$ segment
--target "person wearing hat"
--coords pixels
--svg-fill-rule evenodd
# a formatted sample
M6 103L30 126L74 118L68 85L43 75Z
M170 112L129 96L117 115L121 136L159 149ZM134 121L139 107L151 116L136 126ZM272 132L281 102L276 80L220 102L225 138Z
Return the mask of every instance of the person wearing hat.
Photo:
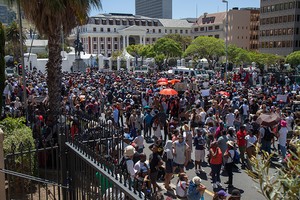
M233 161L234 155L235 154L234 147L235 145L233 141L228 141L227 144L227 149L224 155L225 161L225 168L227 172L228 176L228 181L224 183L229 185L227 186L230 188L234 187L233 186L232 184L233 182L233 174L232 170L234 165Z
M285 120L281 120L280 124L280 128L277 135L278 139L278 142L281 154L281 159L278 161L281 162L285 159L286 155L286 146L288 130L287 126L287 122Z
M240 190L236 189L233 189L229 198L227 199L230 200L240 200L241 199L241 195Z
M135 153L135 148L131 145L127 145L129 146L125 147L124 152L124 156L126 160L126 163L127 171L130 176L133 181L135 176L135 175L137 171L134 168L134 166L133 157Z
M204 193L206 189L206 187L202 184L201 183L201 178L197 176L195 176L190 182L188 187L187 194L187 199L190 200L204 200Z
M225 199L230 195L223 190L219 190L221 191L216 192L213 198L213 200L221 200Z

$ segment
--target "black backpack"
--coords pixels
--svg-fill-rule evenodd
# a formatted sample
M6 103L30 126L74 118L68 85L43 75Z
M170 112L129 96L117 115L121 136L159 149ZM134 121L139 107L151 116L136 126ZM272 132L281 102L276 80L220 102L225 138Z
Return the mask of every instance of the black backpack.
M264 132L265 131L263 139L266 141L271 141L273 139L274 135L275 134L272 134L270 130L268 129L270 128L264 128Z

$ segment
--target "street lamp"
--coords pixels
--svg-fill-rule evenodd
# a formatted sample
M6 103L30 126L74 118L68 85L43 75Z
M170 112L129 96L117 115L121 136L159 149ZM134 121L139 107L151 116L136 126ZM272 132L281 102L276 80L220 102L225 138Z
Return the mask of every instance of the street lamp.
M225 81L227 81L227 76L228 60L228 1L226 0L222 0L223 3L226 3L226 24L225 39L225 54L226 58L225 71Z

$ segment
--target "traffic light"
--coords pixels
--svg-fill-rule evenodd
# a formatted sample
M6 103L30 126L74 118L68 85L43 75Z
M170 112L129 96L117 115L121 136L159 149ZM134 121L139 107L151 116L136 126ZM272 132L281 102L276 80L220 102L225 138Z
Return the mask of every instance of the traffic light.
M18 75L22 76L22 65L20 64L18 64Z

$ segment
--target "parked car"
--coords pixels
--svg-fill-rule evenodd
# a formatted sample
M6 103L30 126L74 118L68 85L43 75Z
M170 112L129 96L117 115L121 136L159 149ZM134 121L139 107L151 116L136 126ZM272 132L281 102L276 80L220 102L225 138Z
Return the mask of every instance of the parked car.
M14 69L12 68L6 68L5 71L5 76L6 78L10 77L14 77L16 74Z

